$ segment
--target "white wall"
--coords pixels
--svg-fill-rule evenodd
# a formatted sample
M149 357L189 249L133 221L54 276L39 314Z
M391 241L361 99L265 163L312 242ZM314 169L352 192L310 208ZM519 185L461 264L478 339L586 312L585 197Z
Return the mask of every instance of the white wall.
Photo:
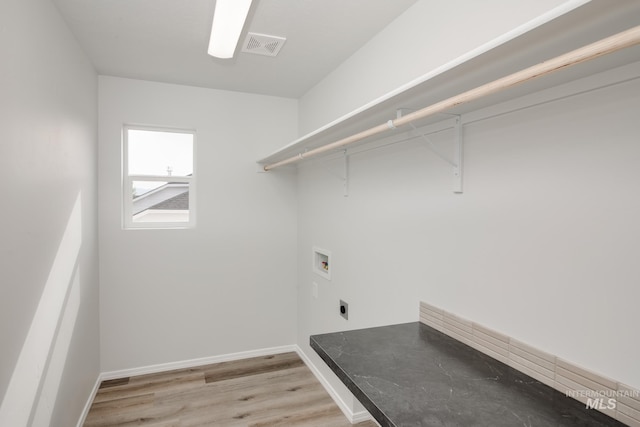
M445 64L531 21L536 20L556 8L565 11L582 3L587 0L486 0L480 1L458 0L437 1L431 0L420 0L411 7L300 99L300 130L302 135L310 132Z
M0 302L0 400L0 425L25 426L30 418L35 426L74 426L92 389L99 371L98 273L97 250L97 75L50 1L3 0L0 4L0 53L3 59L0 68L0 191L2 197L0 244L1 297Z
M100 76L99 145L101 324L102 370L106 372L291 344L296 340L296 182L287 174L259 174L255 160L296 137L297 128L297 101L288 99ZM189 230L122 230L120 193L121 131L124 123L195 129L197 133L197 227Z
M464 195L452 194L452 168L415 141L355 155L350 160L349 198L343 197L342 183L336 176L342 174L342 160L310 162L299 167L298 238L299 294L298 343L354 412L362 409L307 345L311 334L417 320L421 300L514 337L546 351L636 387L640 386L637 358L640 347L634 336L638 298L637 270L640 206L635 187L640 180L637 113L640 109L640 82L635 81L465 126ZM347 112L447 60L446 53L456 56L477 44L561 2L502 2L504 14L487 26L486 11L454 6L455 2L438 3L440 7L471 11L458 19L473 19L482 24L478 29L469 21L463 31L426 24L437 17L428 14L433 2L421 1L301 99L300 124L302 134ZM311 272L312 246L332 251L332 281L328 282ZM410 48L396 54L386 54L395 41L411 39L411 34L422 34L422 54L412 54ZM431 28L443 32L438 38L442 46L453 46L452 50L440 51L426 37ZM451 131L431 136L443 150L450 149ZM338 299L349 302L350 318L347 322L338 315ZM601 75L588 83L594 88L609 78ZM312 282L319 283L319 298L311 297Z

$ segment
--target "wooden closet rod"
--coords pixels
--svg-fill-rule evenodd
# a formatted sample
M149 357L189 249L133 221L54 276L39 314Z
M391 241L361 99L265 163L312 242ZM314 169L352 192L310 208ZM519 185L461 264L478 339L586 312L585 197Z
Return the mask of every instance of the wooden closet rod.
M277 162L263 166L265 171L306 159L326 152L340 148L367 138L430 116L500 91L572 66L640 43L640 25L630 29L527 68L485 84L403 116L339 140Z

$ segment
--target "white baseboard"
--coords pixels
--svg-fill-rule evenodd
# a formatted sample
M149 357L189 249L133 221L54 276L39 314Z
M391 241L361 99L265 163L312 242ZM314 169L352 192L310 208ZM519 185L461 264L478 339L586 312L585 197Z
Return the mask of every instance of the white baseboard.
M223 362L290 352L296 352L312 372L344 414L347 419L353 424L372 419L371 415L366 411L353 412L331 385L324 377L308 356L307 356L297 344L246 351L202 358L172 362L122 370L104 372L99 374L91 394L88 399L76 427L82 427L102 381L127 377L163 372L178 369L182 369Z
M76 427L82 427L85 421L90 409L94 399L97 393L101 383L103 381L102 374L99 374L97 379L86 403L84 407Z
M354 415L353 416L350 420L351 424L355 424L366 421L373 421L376 425L380 425L372 416L368 411L364 410L356 412L352 414Z
M373 420L372 416L365 410L353 412L350 406L346 404L342 398L311 360L303 351L299 346L296 346L296 350L298 354L335 402L349 421L354 424L364 421Z
M101 374L103 380L107 380L149 374L163 372L172 370L189 368L199 366L254 357L264 356L288 352L297 352L297 346L292 345L281 346L240 352L221 355L180 361L114 371L105 372Z

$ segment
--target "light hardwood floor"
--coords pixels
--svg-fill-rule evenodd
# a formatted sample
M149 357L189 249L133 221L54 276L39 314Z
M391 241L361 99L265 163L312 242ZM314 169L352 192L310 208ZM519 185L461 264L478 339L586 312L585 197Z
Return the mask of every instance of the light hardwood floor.
M138 425L160 427L225 426L285 426L348 427L352 426L318 381L295 352L269 356L246 359L160 373L106 381L102 383L91 407L84 427L113 426L134 426ZM376 427L376 423L370 421L357 424L358 427Z

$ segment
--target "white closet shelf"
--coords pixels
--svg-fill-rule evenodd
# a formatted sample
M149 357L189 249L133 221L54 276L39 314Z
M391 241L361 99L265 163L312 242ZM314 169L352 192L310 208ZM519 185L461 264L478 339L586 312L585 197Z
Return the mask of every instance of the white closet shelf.
M634 27L640 22L640 2L619 0L614 7L610 1L595 0L570 11L557 11L555 16L549 16L495 40L461 57L446 64L298 139L258 161L262 166L272 164L355 134L397 118L398 110L405 111L417 110L534 65ZM635 62L640 58L640 45L636 45L573 66L468 103L446 110L447 114L462 115L492 105ZM406 132L409 128L400 128L363 139L358 144L368 143L397 133ZM415 126L421 126L449 119L444 114L413 122Z

